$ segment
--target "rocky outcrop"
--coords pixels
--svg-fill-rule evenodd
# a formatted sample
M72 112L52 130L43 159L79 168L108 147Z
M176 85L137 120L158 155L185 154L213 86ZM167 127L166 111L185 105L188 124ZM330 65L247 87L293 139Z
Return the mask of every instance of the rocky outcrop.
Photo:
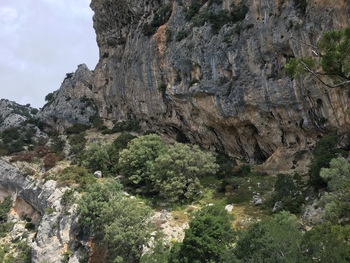
M93 73L89 70L85 64L79 65L75 73L67 73L66 77L63 82L59 90L53 93L51 97L38 114L40 119L51 126L53 128L62 133L65 128L77 123L85 125L89 125L91 119L97 112L96 106L92 98L93 96Z
M45 183L34 179L20 173L16 168L4 161L0 160L0 199L5 196L10 196L15 200L14 206L11 210L11 214L20 218L30 218L38 227L35 239L31 245L32 249L32 262L45 262L60 263L65 253L70 251L74 252L69 262L78 262L81 255L81 251L74 251L74 246L78 230L76 227L77 220L76 211L76 205L74 204L67 206L63 205L61 201L63 195L69 188L61 188L57 186L55 181L50 180ZM19 231L13 231L16 239Z
M224 25L215 35L208 22L198 27L185 19L185 10L189 8L191 1L174 0L144 1L123 1L93 0L91 6L94 12L94 26L100 51L100 59L92 77L92 96L96 99L100 114L103 118L122 120L133 118L141 120L147 128L174 135L181 131L192 141L210 149L216 149L257 162L263 162L281 147L304 148L313 143L316 136L328 130L345 128L350 122L349 116L346 112L350 101L346 90L332 89L323 86L311 77L292 79L286 76L284 67L291 57L311 56L313 47L324 32L333 29L340 29L348 26L349 14L348 1L339 0L329 1L323 0L319 1L309 0L304 15L293 0L241 0L249 9L243 21ZM155 18L159 18L159 10L167 4L171 6L171 17L156 29L154 35L144 35L143 28ZM221 10L232 10L240 1L226 0L219 4L215 4L221 1L212 1L211 10L217 12ZM202 1L201 11L204 11L210 2Z

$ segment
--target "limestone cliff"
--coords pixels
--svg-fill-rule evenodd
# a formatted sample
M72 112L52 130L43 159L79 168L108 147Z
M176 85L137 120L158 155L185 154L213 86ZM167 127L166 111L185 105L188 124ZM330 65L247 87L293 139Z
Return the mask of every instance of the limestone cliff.
M256 161L264 161L280 147L304 147L313 143L316 136L327 129L343 129L350 121L346 111L349 106L349 97L346 90L329 89L311 78L293 80L285 75L284 66L291 57L312 56L312 46L316 44L323 32L347 27L349 18L349 1L338 0L330 1L308 0L305 14L299 10L294 0L250 0L242 1L249 9L243 21L225 25L215 35L209 23L199 27L192 26L190 21L186 21L185 13L192 1L121 1L93 0L91 6L94 12L94 26L100 51L100 60L95 70L93 90L101 115L106 118L115 119L137 118L146 123L149 128L158 129L170 134L175 134L180 130L184 132L188 138L208 148L222 150ZM159 10L166 4L171 4L171 16L165 23L157 28L155 34L148 36L142 32L146 23L150 23ZM212 10L231 9L238 5L238 1L227 0L223 1L201 1L201 11L212 2ZM176 37L183 32L187 32L181 41Z
M171 0L134 0L128 1L92 0L91 7L95 13L94 26L100 51L100 59L92 77L91 93L97 102L100 116L112 120L138 119L147 127L173 136L181 131L193 142L199 143L206 148L219 150L257 162L263 162L278 149L291 147L296 149L305 148L314 143L316 137L326 131L345 128L350 121L347 111L350 101L347 90L329 89L310 77L293 80L285 75L284 67L291 57L313 56L312 48L325 31L347 27L349 19L349 1L306 0L306 8L300 8L301 0L248 0L200 1L199 13L209 12L201 20L227 10L229 15L238 7L244 5L248 8L243 20L231 22L214 29L209 20L201 24L187 19L193 1ZM211 23L218 23L219 16Z

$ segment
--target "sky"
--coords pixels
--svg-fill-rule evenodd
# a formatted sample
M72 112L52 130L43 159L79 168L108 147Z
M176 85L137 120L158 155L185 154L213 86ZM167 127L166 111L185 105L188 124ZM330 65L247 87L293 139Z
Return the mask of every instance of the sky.
M58 89L67 73L74 72L79 64L85 63L90 70L94 69L98 61L98 48L96 42L96 37L92 21L93 13L89 6L91 0L0 0L0 98L8 99L21 104L29 104L33 107L39 108L45 104L44 98L47 94Z

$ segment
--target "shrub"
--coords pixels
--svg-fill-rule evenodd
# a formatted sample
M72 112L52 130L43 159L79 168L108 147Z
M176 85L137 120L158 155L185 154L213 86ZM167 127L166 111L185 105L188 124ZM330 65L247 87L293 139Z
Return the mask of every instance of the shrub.
M129 121L124 121L116 123L113 128L112 131L113 132L130 132L132 131L137 132L141 130L141 128L140 124L138 120L127 120Z
M244 165L240 165L236 171L234 172L234 176L243 177L248 176L251 172L251 166L248 164L242 164Z
M235 160L231 158L227 155L223 153L219 153L216 157L216 162L219 166L219 168L216 174L217 176L221 178L230 177L234 174L234 169L236 165L237 165Z
M169 262L215 262L219 263L227 262L225 256L229 251L231 245L235 239L235 234L231 227L231 224L227 212L221 207L214 206L210 207L207 207L198 212L195 218L190 221L189 228L185 230L185 237L182 244L177 245L172 248Z
M81 167L74 166L70 166L62 170L60 174L59 173L58 181L60 185L63 185L72 187L76 187L80 191L85 190L88 186L96 181L96 180L92 174L88 172L85 168Z
M86 131L87 127L85 125L79 124L74 124L73 126L66 128L65 133L69 135L74 134L78 134Z
M334 134L330 134L323 137L316 145L316 147L313 153L314 159L310 165L309 174L310 178L308 183L317 189L326 187L326 183L320 176L320 171L322 167L329 168L329 163L331 159L335 158L336 147L337 141L338 136Z
M56 163L59 159L59 157L52 153L47 154L44 158L44 166L46 170L46 171L52 168L56 165Z
M201 7L201 3L197 0L193 1L193 2L185 12L185 18L188 22L189 21L196 15L197 15Z
M75 134L68 137L68 140L71 147L70 152L72 154L77 154L82 153L82 152L85 148L85 146L87 141L85 137L85 133L78 133L80 134Z
M287 175L282 174L278 174L276 182L274 187L274 191L272 196L271 207L276 203L274 202L283 201L283 209L292 213L297 214L301 212L301 205L305 202L305 198L301 193L301 188L296 185L291 177Z
M151 173L154 178L154 182L155 188L159 191L160 195L172 202L181 202L194 199L195 196L199 194L201 186L199 178L207 176L214 175L218 167L212 154L201 151L198 146L190 147L181 143L177 143L166 152L160 155L155 159L154 163L150 162L148 164L150 167Z
M278 213L272 220L266 220L252 225L246 231L242 231L239 237L234 253L240 261L237 262L300 262L296 259L300 258L301 253L300 246L302 235L299 229L296 218L287 212Z
M245 19L245 17L249 10L249 8L245 5L241 3L236 6L233 6L233 8L231 12L231 21L234 23L236 23Z
M102 245L106 248L104 262L123 262L128 263L139 262L142 254L143 248L149 240L150 224L149 219L151 212L149 208L135 200L123 198L121 194L121 186L116 180L109 180L102 184L94 183L89 186L79 202L78 211L79 217L78 224L85 234L93 236L94 241Z
M178 32L176 36L176 41L179 42L184 39L188 36L188 31L184 30L182 30Z
M123 175L127 184L138 188L145 193L149 192L152 187L151 182L149 167L149 163L151 163L162 153L166 151L166 148L159 136L154 134L143 136L134 139L128 144L127 148L123 150L120 154L119 162L120 174Z
M172 11L172 5L170 4L166 4L155 13L153 19L150 24L145 24L143 28L143 34L147 36L149 36L153 35L156 31L158 27L159 27L168 21L171 15Z

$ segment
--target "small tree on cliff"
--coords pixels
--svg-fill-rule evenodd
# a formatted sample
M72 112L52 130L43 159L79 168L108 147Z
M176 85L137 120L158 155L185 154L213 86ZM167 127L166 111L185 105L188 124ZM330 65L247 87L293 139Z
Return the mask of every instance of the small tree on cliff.
M315 57L292 58L289 63L288 62L285 67L287 75L294 76L310 74L318 79L322 83L331 88L344 87L349 87L350 83L350 27L343 30L326 32L321 38L316 46L311 47Z

